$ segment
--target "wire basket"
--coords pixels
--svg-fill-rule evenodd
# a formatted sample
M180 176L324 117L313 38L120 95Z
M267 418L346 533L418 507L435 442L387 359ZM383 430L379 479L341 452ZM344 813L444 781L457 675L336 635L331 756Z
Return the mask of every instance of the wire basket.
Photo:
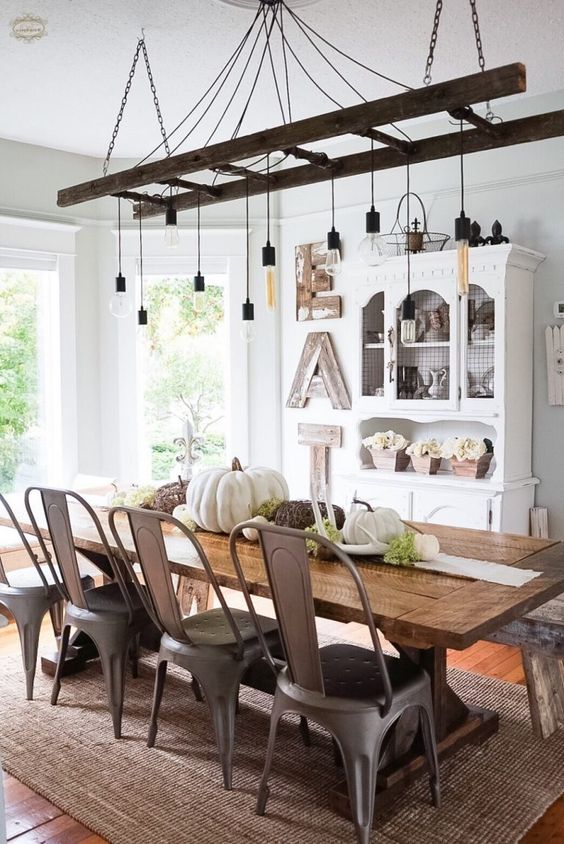
M404 194L400 199L394 224L390 232L381 235L385 245L388 257L400 256L405 255L408 250L413 254L423 252L429 252L442 251L451 238L449 234L428 231L426 210L421 198L413 192ZM408 195L417 200L420 206L423 218L423 228L418 227L422 224L415 218L413 222L404 228L400 222L400 215L402 206Z

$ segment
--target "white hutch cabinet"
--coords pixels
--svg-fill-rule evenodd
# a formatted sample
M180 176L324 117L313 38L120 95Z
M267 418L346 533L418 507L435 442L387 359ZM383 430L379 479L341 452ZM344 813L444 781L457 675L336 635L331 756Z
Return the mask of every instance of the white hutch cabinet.
M531 473L533 361L533 276L544 256L513 244L470 249L470 294L464 298L457 297L455 251L413 255L411 262L411 289L416 308L416 343L404 347L399 340L401 305L407 291L407 265L405 257L392 258L356 285L357 330L357 356L353 403L357 424L359 471L338 478L344 498L350 500L354 495L375 504L395 507L404 518L475 528L528 533L529 508L533 505L536 480ZM495 455L485 480L456 477L443 465L437 476L422 476L411 469L399 473L376 470L360 440L374 432L392 428L410 440L468 435L492 440Z

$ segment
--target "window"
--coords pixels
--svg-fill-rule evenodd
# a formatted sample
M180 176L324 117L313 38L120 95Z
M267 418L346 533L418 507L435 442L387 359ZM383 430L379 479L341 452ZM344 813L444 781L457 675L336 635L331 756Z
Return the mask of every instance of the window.
M32 483L47 482L49 478L51 453L49 442L53 433L50 422L50 366L52 345L50 341L52 301L57 281L56 271L47 269L23 268L24 262L12 261L16 266L4 266L0 255L0 310L2 317L0 324L0 491L7 492L24 489ZM52 266L51 261L37 262L43 266ZM8 255L4 262L9 264L10 259Z
M182 468L183 456L201 466L223 465L225 461L226 417L226 367L228 342L225 315L225 275L206 275L206 290L200 310L194 308L191 277L174 273L167 275L150 275L145 278L145 305L149 314L148 326L138 333L139 387L142 399L143 422L140 439L140 460L141 476L160 482L175 478Z

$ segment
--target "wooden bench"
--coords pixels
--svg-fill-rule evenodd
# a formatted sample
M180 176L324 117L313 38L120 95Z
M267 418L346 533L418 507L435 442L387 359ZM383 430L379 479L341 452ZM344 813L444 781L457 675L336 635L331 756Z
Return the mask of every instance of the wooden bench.
M559 728L564 726L564 594L563 594L503 628L490 636L488 640L521 647L533 729L534 733L542 738L547 738Z

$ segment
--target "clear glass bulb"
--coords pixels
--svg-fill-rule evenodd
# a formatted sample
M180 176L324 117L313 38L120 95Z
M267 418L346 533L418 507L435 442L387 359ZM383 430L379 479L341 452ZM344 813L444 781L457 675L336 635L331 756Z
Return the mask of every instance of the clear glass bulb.
M168 248L178 248L180 240L178 228L176 224L165 225L165 243Z
M401 326L400 335L401 343L405 345L410 344L415 342L416 336L416 321L413 319L401 319Z
M240 330L240 335L242 340L248 344L254 340L255 336L255 325L254 320L242 320Z
M277 303L276 290L276 275L275 266L265 266L265 283L266 305L267 310L271 312L275 311Z
M193 309L195 313L200 313L204 309L205 303L205 291L200 291L196 290L193 294Z
M115 292L111 297L109 303L109 310L112 315L117 318L124 318L128 316L132 313L132 304L126 292Z
M466 239L457 241L457 274L458 294L461 296L466 296L469 292L469 243Z
M376 233L368 233L359 244L358 250L358 254L361 260L368 266L378 266L386 261L385 244L380 234Z
M334 276L340 274L342 267L340 249L329 249L327 252L325 270L329 275Z

